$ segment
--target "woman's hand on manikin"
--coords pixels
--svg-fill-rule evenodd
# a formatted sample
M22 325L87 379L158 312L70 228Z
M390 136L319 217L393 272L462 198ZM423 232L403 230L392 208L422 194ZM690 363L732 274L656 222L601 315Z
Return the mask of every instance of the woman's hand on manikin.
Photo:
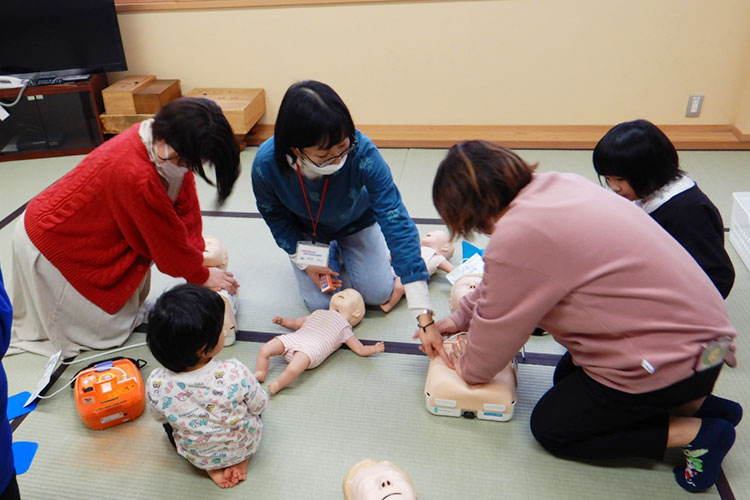
M454 322L448 318L437 323L434 323L424 329L419 326L413 338L419 338L422 344L419 349L431 358L437 355L441 357L447 366L454 369L452 361L445 350L443 344L443 338L439 329L438 325L446 321Z
M240 285L234 277L232 273L222 270L216 267L209 267L209 278L202 286L217 292L224 290L228 291L229 293L236 294Z

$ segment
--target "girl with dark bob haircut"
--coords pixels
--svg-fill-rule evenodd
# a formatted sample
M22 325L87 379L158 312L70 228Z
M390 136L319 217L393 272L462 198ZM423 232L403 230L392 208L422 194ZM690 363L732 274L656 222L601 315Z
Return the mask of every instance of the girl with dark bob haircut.
M14 303L18 312L14 317L12 344L19 349L44 354L62 351L67 358L85 349L108 349L122 344L143 319L143 305L149 292L151 263L164 273L213 290L235 293L239 285L230 272L203 264L202 214L196 187L195 173L211 184L202 165L209 162L214 168L218 201L222 202L228 197L239 174L239 149L229 124L218 105L209 99L184 97L167 103L153 118L136 124L98 147L62 178L30 201L16 228L13 239L13 251L18 264L14 276Z
M569 350L558 362L550 389L538 401L529 420L532 434L545 449L559 457L589 460L638 456L661 460L667 448L683 448L687 461L673 470L676 482L689 492L709 489L721 474L721 463L735 441L735 426L743 416L740 404L711 394L725 360L733 367L736 333L723 300L688 253L639 208L579 175L559 172L532 173L533 167L508 150L487 142L471 141L455 145L440 165L433 186L433 202L454 234L467 235L476 230L490 235L483 257L484 275L477 289L463 297L456 312L437 323L438 335L468 332L449 356L459 376L469 384L485 384L511 363L537 324Z
M327 84L309 80L296 83L289 87L281 102L273 137L260 146L253 162L252 182L258 208L279 247L287 253L304 303L311 310L328 309L331 294L343 287L356 289L368 305L379 306L387 313L405 293L409 308L422 326L421 333L434 332L431 303L427 283L429 275L422 257L419 234L404 205L388 165L372 141L355 127L348 109L338 94ZM304 261L303 256L320 253L316 266ZM321 279L331 281L331 287L321 286ZM441 342L437 350L445 357Z
M595 170L615 193L634 202L654 219L688 251L708 276L725 299L730 292L735 278L733 265L724 247L724 225L718 209L699 188L696 182L680 169L677 151L664 133L652 123L642 119L618 124L607 132L594 148L593 161Z
M593 153L594 167L600 177L618 177L627 181L639 198L644 198L685 173L679 169L678 154L672 143L664 133L652 123L642 119L618 124L607 132L597 144Z
M290 86L282 100L276 120L274 133L275 143L274 155L277 166L284 176L294 177L295 172L288 166L287 156L294 156L293 148L300 150L313 146L319 146L325 150L329 150L346 139L352 144L356 144L355 127L348 108L335 91L328 85L315 81L303 81Z
M466 141L453 146L446 157L439 165L433 185L433 200L436 208L454 237L459 236L470 237L473 232L490 233L496 217L504 210L519 191L531 181L532 174L537 165L530 165L509 149L484 141Z

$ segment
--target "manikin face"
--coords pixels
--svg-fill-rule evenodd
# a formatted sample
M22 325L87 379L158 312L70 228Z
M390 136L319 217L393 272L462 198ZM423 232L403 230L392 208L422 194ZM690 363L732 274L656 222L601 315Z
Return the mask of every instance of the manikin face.
M381 461L364 468L348 481L351 493L349 500L417 500L417 495L408 477L390 462L386 461Z
M350 288L337 292L332 296L330 301L329 310L334 310L341 314L352 326L356 326L360 322L364 315L365 309L365 305L362 296L355 289Z
M479 285L483 277L476 275L465 275L458 279L453 286L450 293L449 305L451 312L455 312L458 308L462 299L465 295L474 291Z
M449 258L453 256L453 244L450 239L449 233L441 230L437 230L426 233L421 239L421 245L432 248L439 254Z
M606 182L612 191L621 196L631 201L634 201L639 199L635 192L631 186L628 181L620 177L614 176L604 176Z
M204 236L205 245L205 249L203 253L204 259L204 265L212 267L219 267L226 270L226 268L228 257L226 249L219 239L211 236Z

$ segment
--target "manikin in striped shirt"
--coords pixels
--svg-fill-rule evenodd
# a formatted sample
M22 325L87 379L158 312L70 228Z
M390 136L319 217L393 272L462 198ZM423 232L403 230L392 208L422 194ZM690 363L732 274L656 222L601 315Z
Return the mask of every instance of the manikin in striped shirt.
M271 394L275 394L288 385L307 369L315 368L344 343L359 356L367 356L384 351L384 342L379 342L373 345L364 346L353 334L352 328L360 322L365 313L365 305L362 297L355 289L349 288L336 293L331 297L329 310L317 310L305 317L297 318L274 317L273 322L296 332L277 336L270 340L260 350L257 358L255 377L259 382L263 382L268 374L270 356L283 355L289 364L282 374L268 386Z

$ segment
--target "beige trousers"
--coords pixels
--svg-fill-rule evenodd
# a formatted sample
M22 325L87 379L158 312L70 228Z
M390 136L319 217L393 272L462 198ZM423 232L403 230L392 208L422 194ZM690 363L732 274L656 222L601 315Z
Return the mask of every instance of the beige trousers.
M24 226L24 214L16 224L13 237L12 303L14 309L9 354L27 351L49 356L62 349L64 359L89 349L104 350L119 346L125 342L136 327L142 322L145 308L142 307L149 292L150 284L150 270L138 288L121 309L114 314L109 314L81 295L39 251L30 240Z

